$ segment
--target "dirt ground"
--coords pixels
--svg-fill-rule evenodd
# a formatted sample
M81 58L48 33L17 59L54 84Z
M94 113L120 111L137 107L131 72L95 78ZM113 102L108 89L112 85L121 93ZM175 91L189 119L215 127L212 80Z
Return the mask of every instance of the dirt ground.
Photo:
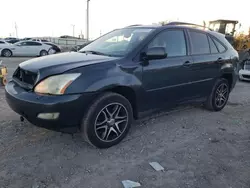
M130 180L139 182L143 188L245 188L250 188L250 82L238 82L230 97L228 104L222 112L209 112L200 107L189 106L158 114L146 119L135 122L127 138L120 144L111 148L102 150L94 148L82 141L80 134L69 135L50 131L36 127L26 122L20 122L19 116L10 110L5 101L3 88L0 88L0 188L55 188L59 187L66 188L122 188L121 180ZM166 170L157 173L148 163L154 161L159 162Z

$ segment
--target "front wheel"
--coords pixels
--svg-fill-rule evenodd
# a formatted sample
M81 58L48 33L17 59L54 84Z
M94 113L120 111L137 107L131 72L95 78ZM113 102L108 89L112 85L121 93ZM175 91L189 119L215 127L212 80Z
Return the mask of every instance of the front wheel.
M4 57L11 57L12 55L12 54L11 50L7 49L5 49L3 50L1 55Z
M205 104L205 106L208 110L215 111L219 111L223 109L227 103L229 96L230 91L229 84L227 80L223 78L221 78L217 80L212 90L212 91Z
M114 93L105 93L96 100L90 107L83 120L81 127L82 134L86 141L92 145L99 148L107 148L117 144L126 136L129 130L132 123L133 115L132 107L130 103L126 98L121 95Z

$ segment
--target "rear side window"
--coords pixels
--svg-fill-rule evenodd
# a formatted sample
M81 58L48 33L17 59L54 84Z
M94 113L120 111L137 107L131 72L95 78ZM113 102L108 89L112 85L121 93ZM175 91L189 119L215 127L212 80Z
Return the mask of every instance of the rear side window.
M159 35L155 37L151 43L149 44L148 48L157 47L164 47L167 53L168 57L185 56L186 54L186 43L184 34L183 30L165 30L167 31L162 31Z
M0 44L4 44L4 42L2 41L0 41Z
M34 42L33 45L36 46L41 46L43 44L36 42Z
M210 49L207 35L203 33L192 31L190 31L190 34L192 46L192 53L193 55L208 54L210 53Z
M20 45L25 46L27 45L27 42L24 42L20 43Z
M27 45L32 46L40 46L42 44L35 42L27 42Z
M218 53L219 52L214 42L211 38L211 37L208 36L210 47L211 53L213 54L214 53Z
M219 41L215 40L214 41L220 53L225 51L226 49Z

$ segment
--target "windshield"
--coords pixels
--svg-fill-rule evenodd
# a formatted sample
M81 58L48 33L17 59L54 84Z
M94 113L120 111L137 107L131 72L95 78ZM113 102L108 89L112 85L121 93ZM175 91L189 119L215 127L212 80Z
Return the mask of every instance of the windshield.
M107 34L92 42L80 50L79 52L98 52L98 54L121 57L125 56L130 52L143 40L144 40L153 29L141 28L125 28L123 29L115 30Z
M246 70L250 70L250 60L249 60L245 62L244 65L244 69Z

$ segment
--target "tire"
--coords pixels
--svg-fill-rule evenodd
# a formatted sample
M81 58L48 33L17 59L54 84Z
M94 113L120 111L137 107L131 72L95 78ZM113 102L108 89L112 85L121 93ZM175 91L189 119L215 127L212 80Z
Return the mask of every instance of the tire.
M223 109L227 103L229 96L230 91L229 86L229 84L227 80L223 78L220 78L215 82L214 86L210 95L205 103L205 108L211 111L219 111ZM226 95L222 95L223 92ZM220 89L221 91L221 92L219 91Z
M12 51L8 49L4 49L3 51L2 49L2 54L0 54L4 57L11 57L12 55Z
M133 112L132 107L130 103L126 98L121 95L114 93L108 92L110 93L105 93L96 99L90 107L84 117L81 126L81 130L83 138L89 143L94 146L98 148L108 148L117 144L122 141L124 137L128 134L130 128L133 120ZM109 114L114 113L112 119Z
M5 86L7 84L7 80L6 77L2 77L4 78L0 78L0 85Z
M48 52L45 50L41 50L40 55L40 56L44 56L48 55Z

